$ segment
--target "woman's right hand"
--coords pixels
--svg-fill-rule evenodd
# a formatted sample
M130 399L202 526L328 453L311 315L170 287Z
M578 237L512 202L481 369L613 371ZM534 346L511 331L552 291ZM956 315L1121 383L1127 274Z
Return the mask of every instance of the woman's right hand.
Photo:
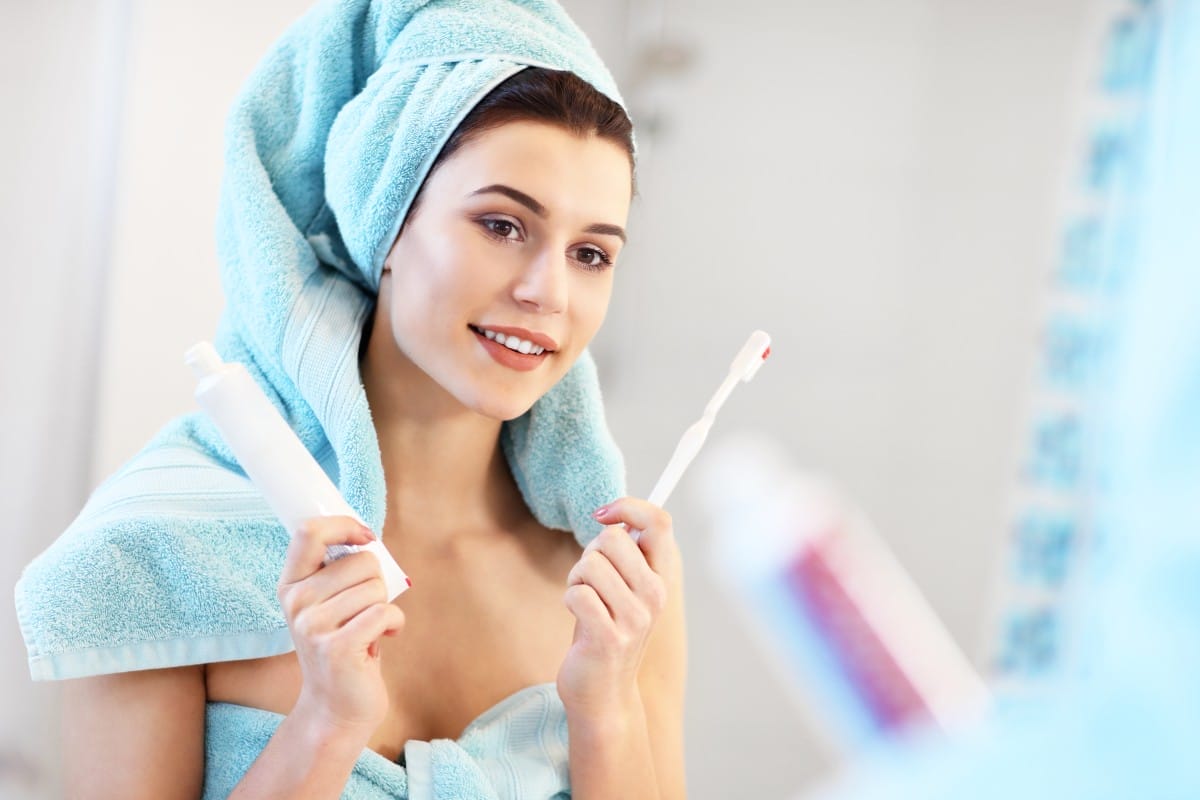
M368 739L388 711L388 694L381 672L379 638L398 634L404 625L404 612L388 601L378 560L371 552L358 552L323 566L327 546L339 544L368 545L375 535L351 517L341 516L312 518L292 537L278 587L278 596L292 635L303 677L303 685L295 708L328 729L351 731Z

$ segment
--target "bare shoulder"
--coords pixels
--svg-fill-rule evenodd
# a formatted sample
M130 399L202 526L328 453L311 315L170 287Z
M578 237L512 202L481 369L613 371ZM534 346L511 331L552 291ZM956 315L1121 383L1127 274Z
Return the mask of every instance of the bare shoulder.
M66 796L104 798L199 798L202 790L204 762L204 734L206 697L204 666L137 671L69 680L62 684L62 716Z

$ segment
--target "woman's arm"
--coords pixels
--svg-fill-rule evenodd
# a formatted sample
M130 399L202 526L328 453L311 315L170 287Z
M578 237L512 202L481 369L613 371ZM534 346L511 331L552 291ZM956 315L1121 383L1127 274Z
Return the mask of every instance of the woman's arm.
M669 514L641 499L621 498L597 512L597 519L608 526L588 546L568 577L567 606L577 618L575 639L559 673L558 685L568 716L572 794L578 800L613 797L676 800L685 796L682 725L686 656L682 592L682 568ZM636 543L627 529L643 531Z
M638 678L639 693L644 707L649 741L662 800L681 800L686 797L683 721L686 683L687 653L683 580L681 571L669 583L668 601L650 636Z
M203 784L206 692L202 665L104 675L64 682L62 709L66 796L83 800L195 800L201 796ZM365 743L361 732L340 730L300 706L286 717L230 798L339 797Z
M122 673L64 681L62 693L63 752L65 795L70 798L138 800L194 800L201 796L204 769L205 687L202 665L186 667Z
M326 547L331 544L366 544L375 537L354 521L342 516L311 520L292 539L278 590L300 661L304 682L299 699L230 796L234 798L339 798L356 761L388 707L386 688L380 675L379 637L398 634L403 625L403 612L388 602L377 559L369 553L357 553L322 567ZM207 693L203 665L115 674L69 681L64 685L63 712L67 796L72 798L196 800L203 792Z
M344 517L311 518L292 538L277 591L299 660L304 681L297 702L230 796L231 800L304 797L308 800L340 798L358 757L388 710L388 695L381 671L379 637L398 634L403 625L403 612L387 601L386 588L375 555L362 551L323 566L327 546L334 544L367 544L375 535L354 520Z
M686 673L686 642L681 581L676 583L667 604L653 629L638 676L638 692L613 704L605 711L569 721L569 740L573 796L578 800L609 795L621 781L627 788L618 794L622 797L657 797L661 800L683 800L686 796L683 726L684 696ZM647 791L656 785L657 796Z
M354 766L366 743L366 739L361 732L351 729L341 730L298 706L280 724L262 752L229 796L229 800L266 800L270 798L337 798L341 796Z

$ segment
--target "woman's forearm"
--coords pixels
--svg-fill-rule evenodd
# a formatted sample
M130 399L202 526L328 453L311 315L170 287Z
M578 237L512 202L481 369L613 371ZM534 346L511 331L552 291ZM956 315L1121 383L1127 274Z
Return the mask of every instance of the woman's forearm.
M262 752L229 796L231 800L264 800L268 798L304 798L308 800L336 799L341 796L355 764L370 734L338 728L324 724L298 706L281 723Z
M569 766L572 797L576 800L605 800L616 797L632 800L659 800L660 796L652 756L644 707L639 694L635 691L624 702L616 703L597 713L573 715L568 710Z

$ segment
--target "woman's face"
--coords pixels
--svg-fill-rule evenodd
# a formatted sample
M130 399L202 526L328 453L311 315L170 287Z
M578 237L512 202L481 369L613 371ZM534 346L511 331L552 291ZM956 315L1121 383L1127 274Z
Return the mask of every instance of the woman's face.
M424 185L417 209L408 217L384 264L375 329L390 328L399 358L387 357L391 369L409 372L408 361L461 404L489 417L507 420L522 415L565 374L599 329L607 310L613 282L613 265L621 251L631 197L631 169L627 153L618 144L593 136L582 138L550 124L516 121L487 131L468 141L437 168ZM403 380L424 379L415 370Z

